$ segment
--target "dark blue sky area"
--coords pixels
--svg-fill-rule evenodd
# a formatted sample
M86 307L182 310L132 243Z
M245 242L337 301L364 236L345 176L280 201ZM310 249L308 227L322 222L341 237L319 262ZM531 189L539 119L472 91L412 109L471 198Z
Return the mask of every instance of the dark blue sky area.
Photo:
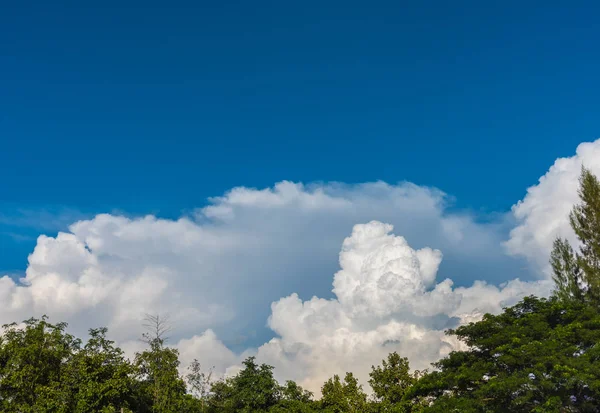
M4 233L0 240L0 268L23 268L35 234L55 230L10 222L24 210L42 210L51 215L59 211L153 213L173 217L236 185L264 187L281 180L362 182L380 179L392 183L404 180L437 187L457 197L457 207L487 212L507 210L558 156L570 156L579 142L599 137L600 7L596 2L402 2L306 1L302 2L108 1L97 2L3 1L0 14L0 162L2 169L0 200Z

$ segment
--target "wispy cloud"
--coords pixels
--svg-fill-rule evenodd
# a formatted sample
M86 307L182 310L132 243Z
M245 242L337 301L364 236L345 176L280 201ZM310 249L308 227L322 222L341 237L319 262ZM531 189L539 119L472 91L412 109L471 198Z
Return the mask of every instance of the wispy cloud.
M9 237L15 241L18 242L22 242L33 241L37 238L35 236L22 234L14 232L6 231L2 231L1 234Z
M30 229L40 231L57 231L67 229L70 224L77 221L88 218L92 214L87 214L77 209L63 206L45 206L41 207L29 206L20 206L8 203L0 204L0 226L17 229ZM19 231L5 231L20 236Z

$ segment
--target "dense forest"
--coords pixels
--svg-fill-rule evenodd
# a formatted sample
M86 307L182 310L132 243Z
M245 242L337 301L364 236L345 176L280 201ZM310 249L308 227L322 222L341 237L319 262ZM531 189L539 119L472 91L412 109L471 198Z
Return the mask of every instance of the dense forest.
M272 366L257 363L252 357L245 360L241 371L235 376L216 380L196 362L187 368L187 375L180 375L178 353L165 342L166 324L159 316L150 316L148 333L143 336L147 347L130 361L109 338L105 328L93 329L84 341L69 334L65 323L52 323L45 317L4 326L0 339L0 412L203 412L329 412L600 412L600 234L600 182L587 170L583 169L580 178L580 203L573 208L569 218L579 242L574 246L562 238L555 241L550 261L556 286L554 296L547 298L528 297L497 315L486 314L482 320L447 331L468 345L468 351L455 351L432 365L428 371L412 371L407 359L396 353L391 354L371 371L368 381L373 393L367 394L350 371L344 377L334 376L324 383L318 399L291 380L280 384L274 378Z

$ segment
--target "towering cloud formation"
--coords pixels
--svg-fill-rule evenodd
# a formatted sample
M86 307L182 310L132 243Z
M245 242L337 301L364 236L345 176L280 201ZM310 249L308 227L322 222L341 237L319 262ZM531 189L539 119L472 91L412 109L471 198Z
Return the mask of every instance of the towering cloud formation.
M114 337L121 341L132 339L140 333L139 322L145 312L169 312L180 338L212 328L229 344L242 343L244 334L252 342L252 330L257 330L252 344L259 344L271 302L296 291L302 297L313 295L330 296L331 275L337 270L336 257L340 243L356 223L375 219L392 224L415 245L421 248L428 245L442 250L453 262L446 272L463 274L462 284L470 284L479 274L473 266L490 266L492 277L501 277L504 270L512 265L497 248L503 236L496 226L477 224L467 215L445 213L446 196L440 191L405 183L394 186L381 183L354 185L331 184L305 186L284 181L268 189L235 188L195 215L177 220L160 219L153 216L134 218L102 214L92 219L76 222L55 237L40 236L21 284L8 277L0 278L0 323L48 313L53 319L66 319L81 335L88 326L107 325Z
M468 214L447 211L448 197L440 191L407 183L392 185L379 182L356 185L334 183L309 185L281 182L268 189L235 188L194 214L174 221L151 216L131 218L104 214L76 223L54 237L40 236L22 281L0 276L0 323L49 314L53 320L67 320L76 334L84 335L88 327L107 326L112 336L130 352L139 347L140 321L146 312L170 313L174 326L173 343L180 348L184 364L196 357L205 365L214 365L219 372L233 371L245 355L258 354L260 360L274 364L280 377L296 378L315 391L330 374L353 370L365 378L369 367L394 349L409 357L414 368L422 368L459 344L443 334L445 328L477 319L483 312L495 312L526 294L548 295L551 285L547 277L535 282L515 256L522 255L543 271L555 235L571 236L566 214L577 199L576 186L581 163L600 175L600 142L579 145L576 156L558 160L513 210L519 225L510 232L503 221L479 223Z
M500 288L479 281L473 287L453 289L453 282L448 278L436 284L436 274L442 258L442 252L428 248L413 250L403 237L391 235L392 225L375 221L355 226L350 237L345 239L340 256L340 270L334 276L333 291L338 299L328 300L316 297L303 302L295 293L273 304L269 325L279 336L259 348L258 357L278 367L280 374L300 380L307 387L315 391L333 373L342 374L350 368L365 380L371 364L376 364L392 350L409 357L415 368L422 369L452 350L460 348L460 343L444 334L444 329L477 319L485 312L498 312L503 305L509 305L527 294L548 294L550 284L544 281L525 283L518 280L511 281Z

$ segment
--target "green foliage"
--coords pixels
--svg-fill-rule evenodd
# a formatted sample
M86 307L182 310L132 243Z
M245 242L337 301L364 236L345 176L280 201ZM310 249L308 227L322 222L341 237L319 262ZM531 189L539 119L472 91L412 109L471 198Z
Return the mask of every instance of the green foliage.
M312 399L312 393L303 389L303 388L293 381L286 381L285 385L280 388L281 398L277 404L269 409L269 413L281 413L285 412L292 413L306 413L315 412L315 405Z
M250 357L243 362L244 368L235 377L214 383L211 390L213 394L211 401L211 411L228 412L242 412L246 413L255 412L267 412L271 408L277 405L281 398L281 390L277 382L273 376L273 367L265 364L259 365L255 362L255 357Z
M377 412L402 412L409 411L413 404L413 401L405 401L404 397L406 393L416 382L422 373L420 372L411 373L410 371L408 359L401 356L396 352L389 354L387 360L383 360L381 367L372 367L369 383L373 391L374 397L377 403L375 404Z
M584 274L583 280L587 285L587 292L592 299L598 300L600 297L600 183L596 177L588 170L583 168L581 172L579 194L582 203L575 206L572 211L570 217L571 226L581 243L580 253L577 254L577 262Z
M137 378L142 392L151 402L145 401L144 405L151 405L150 411L154 413L178 413L183 403L186 390L184 381L179 375L178 370L179 364L178 351L164 346L162 340L151 340L149 349L136 355L134 364L137 370Z
M73 402L71 391L62 379L68 364L80 345L80 341L65 333L66 323L51 325L44 316L41 320L32 318L24 322L24 326L19 326L15 323L3 326L4 332L0 345L0 410L4 412L69 412Z
M204 413L205 411L210 390L212 375L212 369L208 372L203 372L200 363L195 358L188 368L188 373L186 376L186 380L193 400L197 400L198 407L197 411Z
M315 403L311 401L306 401L306 402L295 400L287 401L289 400L281 400L278 404L274 406L269 409L269 413L308 413L317 412Z
M556 291L555 295L560 299L564 301L582 301L584 297L584 293L582 289L583 281L583 274L579 266L574 252L570 244L565 240L558 238L554 242L553 248L551 255L550 261L553 272L553 277L556 287Z
M293 381L289 380L285 382L285 386L281 387L281 395L283 401L297 401L303 403L308 403L312 400L313 394L310 392L305 390Z
M124 358L122 350L114 346L114 342L106 338L107 328L90 329L90 337L83 349L75 354L68 366L65 380L74 393L74 404L73 411L77 413L96 411L116 411L121 407L125 408L132 404L131 395L134 386L133 379L134 370L132 365Z
M124 358L121 350L115 347L113 342L106 339L106 328L90 330L90 337L82 349L80 341L66 333L66 323L50 324L45 316L40 320L32 318L24 322L22 326L16 324L4 325L4 333L0 339L0 410L4 412L109 412L127 408L131 402L133 368Z
M352 373L347 373L343 381L336 375L325 383L322 388L322 397L320 404L323 411L328 413L357 412L365 412L369 410L369 406L367 402L367 396Z
M600 303L600 182L589 170L582 168L579 183L579 193L580 203L574 207L570 214L570 223L580 243L579 251L575 252L568 241L559 238L555 241L550 260L553 271L553 276L556 286L556 295L563 300L588 301Z
M208 411L212 413L222 412L226 413L235 411L233 395L234 391L231 379L222 379L211 384L210 397L208 401Z
M463 326L452 332L471 347L470 351L456 352L436 363L437 371L424 376L405 394L405 401L418 396L428 398L434 402L427 411L543 412L564 411L595 412L600 410L600 350L597 344L600 340L600 315L595 307L580 303L541 299L529 297L497 316L486 315L482 321Z
M387 361L383 359L381 367L372 367L369 383L376 397L379 401L393 404L402 401L405 391L412 386L416 380L410 372L408 359L401 357L396 351L388 355Z
M203 373L198 362L191 364L187 378L191 393L186 393L185 383L178 372L179 363L177 351L164 345L161 336L150 337L148 348L137 355L133 364L125 359L121 350L106 338L107 329L92 329L85 345L65 331L66 323L50 324L46 318L27 320L22 326L6 325L0 339L0 412L46 412L119 412L238 413L303 413L508 412L600 412L600 308L585 301L528 297L498 315L485 315L483 320L449 331L470 347L467 351L454 352L434 365L435 370L429 373L410 372L408 361L395 352L371 371L369 383L374 393L370 401L353 373L347 373L343 380L336 375L323 384L321 400L314 401L311 394L291 380L280 386L273 376L273 367L256 363L255 358L248 358L238 375L210 383L210 373Z
M280 397L280 390L278 385L273 376L273 367L265 364L260 365L256 365L254 357L250 357L243 363L245 367L232 381L235 404L238 412L257 412L266 411L277 403Z

